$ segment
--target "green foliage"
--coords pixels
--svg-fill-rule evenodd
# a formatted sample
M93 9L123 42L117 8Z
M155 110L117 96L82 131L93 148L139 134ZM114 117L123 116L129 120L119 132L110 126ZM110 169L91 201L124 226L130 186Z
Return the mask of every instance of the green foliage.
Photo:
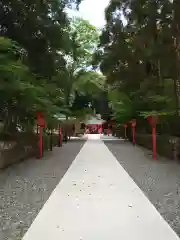
M60 102L63 103L63 95L60 90L56 88L51 84L46 83L46 81L38 79L40 83L37 81L36 77L22 61L21 56L22 49L14 42L9 39L1 37L0 40L0 52L1 56L0 67L1 87L0 89L1 99L0 103L1 113L1 117L5 122L5 126L8 128L12 123L19 124L23 125L23 123L28 121L32 121L32 124L37 111L42 111L45 115L50 116L61 110L60 106Z
M116 94L110 100L111 106L113 110L113 115L117 120L138 118L149 114L164 115L164 119L176 114L178 117L180 113L180 57L179 53L180 45L179 29L180 27L180 19L179 15L180 5L179 1L160 0L156 1L147 0L139 1L127 1L129 0L115 1L111 0L109 5L106 10L106 19L107 23L100 37L100 43L99 48L95 55L95 65L100 64L101 71L106 76L107 82L110 86L111 95ZM121 99L122 96L126 96L128 99ZM112 90L116 89L116 93Z
M91 95L95 97L100 94L98 93L102 91L103 91L105 87L105 81L104 77L100 74L94 71L81 71L75 76L74 89L80 93L80 94L85 95Z
M66 75L66 82L64 86L64 90L66 106L69 106L70 109L73 110L77 109L77 106L81 108L84 111L88 110L82 108L87 108L86 104L76 104L77 99L75 94L77 91L79 95L88 95L92 95L94 98L100 92L104 90L104 77L100 74L96 72L91 70L92 66L92 60L93 54L99 42L99 34L96 28L87 21L79 18L74 18L71 22L69 29L70 35L70 52L66 56L67 63L67 67L68 71Z
M132 113L132 103L128 96L123 93L118 92L120 91L114 90L110 91L110 89L108 93L109 100L109 104L112 110L113 110L113 114L112 115L113 119L116 119L119 123L123 123L127 121L131 117Z
M176 114L175 113L174 111L170 112L166 112L160 111L162 112L158 111L159 112L155 111L148 111L150 112L146 111L148 112L141 112L140 116L144 116L142 117L147 118L149 116L168 116Z
M86 20L79 18L73 18L70 25L71 45L71 52L70 56L72 59L75 73L77 71L85 70L89 67L91 67L92 59L93 54L97 47L99 42L99 34L96 28L92 25Z
M68 116L89 113L90 109L86 107L77 110L73 113L72 106L75 100L75 91L85 96L90 94L94 97L104 88L104 78L98 73L91 71L91 64L93 51L97 48L99 38L99 34L95 27L91 25L88 21L81 19L68 19L65 9L76 7L80 4L81 0L72 0L54 1L48 0L42 3L42 1L20 1L16 0L12 1L1 0L0 5L0 33L2 37L0 37L0 76L1 80L0 89L0 116L3 122L6 131L16 131L17 125L24 130L34 127L36 113L39 111L43 112L46 118L48 128L57 125L57 119L53 116L62 113Z
M0 71L1 83L0 91L1 95L0 108L0 116L4 123L5 130L8 131L11 127L15 132L17 124L24 129L31 125L33 126L37 111L42 111L46 117L47 124L52 123L54 114L58 112L67 112L67 108L65 104L65 98L63 90L63 79L67 72L66 65L65 54L70 53L70 36L68 30L69 22L64 9L80 3L80 1L67 0L61 1L56 0L43 2L39 1L10 1L8 2L3 0L0 4L1 19L0 24L0 32L2 37L0 39Z

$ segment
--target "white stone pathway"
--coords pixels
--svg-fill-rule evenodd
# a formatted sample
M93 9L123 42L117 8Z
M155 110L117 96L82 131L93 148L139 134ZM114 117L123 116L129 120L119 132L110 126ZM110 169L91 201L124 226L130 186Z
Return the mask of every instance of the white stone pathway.
M128 174L117 161L116 159L100 139L99 135L89 135L91 139L87 141L63 178L57 186L31 226L22 240L128 240L132 239L139 240L175 240L180 239L160 215L154 207Z

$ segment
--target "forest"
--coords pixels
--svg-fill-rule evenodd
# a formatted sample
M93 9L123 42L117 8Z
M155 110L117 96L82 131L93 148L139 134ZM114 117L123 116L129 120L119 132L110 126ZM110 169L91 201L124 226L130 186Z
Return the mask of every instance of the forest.
M142 127L147 127L146 117L152 115L159 116L160 121L158 127L159 133L166 133L176 135L180 134L179 122L180 108L180 13L180 2L177 0L172 1L166 0L145 0L133 1L125 0L115 1L111 0L109 5L106 10L106 25L101 34L99 48L95 55L94 64L99 66L107 81L109 96L109 101L113 111L113 117L121 123L125 123L132 119L137 119L139 123L138 127L140 132Z
M16 131L18 126L25 131L33 128L37 112L43 112L49 125L54 124L54 116L60 113L65 114L67 118L71 116L80 116L85 115L94 109L106 119L115 119L120 125L137 118L139 131L148 131L147 116L155 115L160 117L158 128L159 133L166 133L178 136L180 132L179 122L180 116L180 19L180 4L178 0L171 1L167 0L145 0L133 1L125 0L115 1L111 0L105 11L106 23L103 29L99 30L87 21L79 18L70 18L67 13L66 8L78 9L80 2L75 0L34 1L2 0L0 4L0 74L1 78L0 99L0 116L4 131L11 132ZM91 102L92 108L88 107Z
M37 112L43 112L48 126L54 125L57 120L53 117L58 114L65 114L67 118L70 116L82 116L91 110L88 106L89 102L95 103L99 95L103 95L104 89L104 79L103 75L92 69L92 58L94 50L98 47L100 32L87 21L79 18L69 18L66 9L77 9L81 1L70 0L40 1L17 1L0 1L0 75L1 79L0 98L0 117L4 132L13 132L17 131L17 127L24 131L31 131L35 124Z

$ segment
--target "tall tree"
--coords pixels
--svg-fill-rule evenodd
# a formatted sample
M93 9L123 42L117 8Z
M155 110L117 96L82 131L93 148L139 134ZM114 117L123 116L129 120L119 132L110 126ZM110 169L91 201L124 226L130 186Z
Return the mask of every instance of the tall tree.
M115 88L122 97L121 101L124 101L124 93L132 104L131 109L131 116L128 118L138 117L143 112L157 112L158 114L169 113L174 110L178 113L178 100L176 106L173 88L174 84L177 100L179 95L177 88L178 86L178 74L179 70L178 57L178 45L174 46L174 39L178 40L177 26L178 20L175 20L175 1L173 2L168 0L164 1L160 0L154 1L147 0L135 1L122 0L120 1L111 1L106 10L106 17L107 23L100 38L101 42L98 53L96 53L97 59L100 63L101 70L106 77L111 92ZM169 93L166 92L169 87Z
M73 18L70 25L70 53L66 55L67 66L66 83L64 86L64 90L66 101L66 106L71 107L75 94L74 96L75 91L83 92L83 94L86 87L86 93L89 94L87 85L89 87L89 91L96 91L95 89L99 88L102 84L102 77L97 73L92 71L92 59L94 51L97 47L99 40L99 34L96 28L90 24L87 20L85 20L78 18Z
M68 31L69 21L64 8L81 3L78 1L73 0L53 1L17 1L19 0L7 1L2 0L0 4L0 35L4 37L0 39L0 43L1 59L0 63L1 73L1 109L0 113L2 118L8 120L15 125L17 122L26 123L30 120L34 121L36 111L43 111L47 116L51 117L57 112L65 111L64 95L62 86L64 78L67 72L65 56L70 52L70 36Z

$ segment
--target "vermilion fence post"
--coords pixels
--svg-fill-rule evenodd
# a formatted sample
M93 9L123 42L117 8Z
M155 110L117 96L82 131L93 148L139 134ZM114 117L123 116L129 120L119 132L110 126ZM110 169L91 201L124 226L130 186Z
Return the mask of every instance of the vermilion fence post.
M156 116L149 116L147 119L149 123L152 127L152 137L153 153L153 159L156 160L157 160L157 149L156 134L156 125L158 121L158 117Z
M103 126L101 124L100 130L100 134L104 133L103 132Z
M39 126L39 148L40 154L39 152L40 156L39 155L40 159L43 157L43 127L44 129L46 124L45 120L44 115L42 112L38 112L37 115L37 126ZM38 128L37 129L38 131Z
M40 147L40 159L42 159L43 155L43 129L40 125L39 130L40 130L39 134L39 136L40 140L39 138L40 145L39 143Z
M155 161L157 158L157 151L156 147L157 149L156 140L156 126L154 126L152 127L152 131L153 145L153 157Z
M133 140L133 144L135 145L136 144L135 135L135 127L132 127Z
M108 127L108 131L107 132L109 137L110 135L110 127Z
M136 143L135 134L136 120L134 119L130 121L130 122L132 126L132 138L134 146L135 146Z

